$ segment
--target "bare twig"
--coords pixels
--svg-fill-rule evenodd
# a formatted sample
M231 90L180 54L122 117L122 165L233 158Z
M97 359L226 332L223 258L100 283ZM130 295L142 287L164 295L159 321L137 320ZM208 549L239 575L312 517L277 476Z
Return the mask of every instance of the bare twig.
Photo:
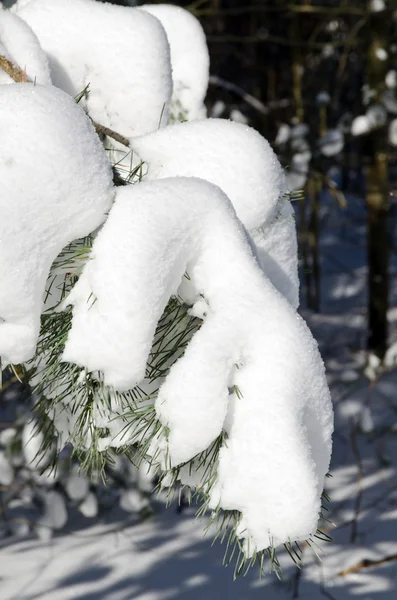
M98 123L94 121L92 121L95 129L98 135L105 135L109 137L123 145L130 148L130 141L124 136L114 131L109 128Z
M272 110L280 108L284 108L290 106L291 102L289 99L283 99L271 102L266 105L239 86L233 83L215 75L211 75L209 81L211 85L217 86L241 97L243 101L250 105L262 114L267 115Z
M338 573L339 576L345 576L349 574L354 573L360 570L388 563L397 560L397 553L389 555L380 559L374 560L368 559L364 559L355 565Z

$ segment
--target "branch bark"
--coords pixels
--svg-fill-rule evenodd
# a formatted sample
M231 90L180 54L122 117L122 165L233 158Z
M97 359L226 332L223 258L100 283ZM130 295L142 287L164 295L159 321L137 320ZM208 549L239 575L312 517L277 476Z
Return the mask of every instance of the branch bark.
M21 69L6 57L4 55L0 55L0 69L1 69L12 78L14 82L19 83L26 83L30 82L29 78L27 77L26 72Z
M24 71L3 55L0 55L0 68L12 78L15 83L33 83L27 76L26 71ZM130 142L126 137L116 132L111 129L96 122L91 119L98 135L105 135L125 146L130 148Z

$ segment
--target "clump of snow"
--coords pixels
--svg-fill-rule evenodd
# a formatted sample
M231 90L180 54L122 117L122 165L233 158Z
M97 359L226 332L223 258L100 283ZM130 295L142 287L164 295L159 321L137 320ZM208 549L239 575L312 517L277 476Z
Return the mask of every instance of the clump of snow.
M213 118L217 118L221 116L224 112L226 108L226 106L224 102L220 100L219 100L214 103L214 104L211 111L211 117Z
M84 501L80 504L78 508L81 513L87 518L91 518L95 517L98 513L98 501L96 496L93 492L89 492Z
M395 96L394 90L386 90L382 96L382 100L384 105L388 112L389 112L396 115L397 113L397 100Z
M259 549L293 539L306 537L316 529L322 488L330 457L332 422L332 411L322 363L315 343L303 321L263 275L254 260L248 239L227 197L210 183L195 178L173 178L119 189L116 201L104 226L95 241L92 257L68 299L74 305L72 326L65 350L64 359L104 373L105 381L121 390L131 387L143 378L157 322L169 298L177 289L187 269L198 298L205 297L209 307L204 323L192 339L181 359L174 364L159 393L156 408L159 418L169 429L169 456L173 466L187 461L206 448L221 433L227 416L229 434L226 446L221 450L217 483L212 494L212 505L241 511L245 530L239 532ZM238 386L242 396L233 402L229 395L229 387ZM87 300L93 296L97 299L91 306Z
M311 155L305 152L303 153L298 153L294 154L292 158L291 163L286 173L286 178L287 186L290 191L295 191L302 190L305 185L309 171L309 167Z
M171 113L182 112L187 120L206 118L206 109L204 102L208 86L209 76L209 54L204 31L198 19L190 12L178 6L162 4L141 5L141 9L153 15L160 21L164 28L170 45L173 85L173 91Z
M370 10L373 12L380 12L384 10L385 10L386 7L385 0L371 0L370 5Z
M386 85L389 89L393 89L397 87L397 71L393 69L389 71L388 72L385 79Z
M40 84L47 85L51 84L50 72L47 57L42 49L36 36L29 26L22 19L8 11L2 10L0 13L0 55L4 56L16 66L26 73L27 78ZM0 69L0 84L7 83L13 83L12 78Z
M288 141L290 137L290 127L287 123L282 123L279 128L276 137L275 142L274 142L276 146L282 145L288 142Z
M388 54L386 50L383 48L377 48L375 52L375 54L378 59L383 61L387 59L388 58Z
M326 91L322 91L317 94L316 99L317 104L321 106L325 106L329 104L331 100L329 93Z
M4 451L5 450L0 449L0 485L5 486L9 485L13 482L14 478L14 470Z
M352 135L357 136L362 135L368 133L371 129L371 125L369 119L367 115L360 115L355 118L352 123L351 130Z
M291 128L290 135L291 139L297 138L301 138L307 136L309 132L309 126L305 123L298 123Z
M0 85L0 181L0 269L2 282L0 288L0 355L4 364L23 362L33 357L38 336L45 285L52 262L66 244L95 230L104 219L113 199L112 171L105 152L88 118L69 96L56 88L27 84Z
M260 226L274 214L278 200L285 190L284 175L279 162L269 143L258 133L248 126L222 119L209 119L202 121L176 124L148 135L131 140L132 147L148 165L148 173L144 179L149 180L179 176L191 176L203 178L220 187L231 200L239 218L249 230Z
M173 466L187 461L208 447L221 432L227 420L228 439L220 454L217 482L211 493L212 506L238 510L243 514L239 534L259 550L288 540L305 538L316 530L322 489L331 456L332 410L322 362L316 345L304 322L257 267L248 238L227 196L218 188L201 179L180 177L147 182L119 189L107 222L95 240L92 255L68 300L74 306L72 326L65 349L64 359L104 373L105 381L121 390L130 388L143 379L156 325L171 295L175 294L186 269L199 302L204 297L208 303L208 314L183 355L173 366L160 390L156 403L157 416L169 429L168 455ZM234 385L240 390L240 398L230 397L229 390Z
M366 115L369 122L371 128L379 127L385 124L387 119L387 113L383 105L379 104L372 104L367 110Z
M394 146L397 146L397 119L393 119L390 123L388 136L390 144Z
M79 469L77 465L74 465L68 475L67 479L65 483L65 489L67 494L70 499L75 501L82 500L88 495L89 489L89 481Z
M230 114L230 118L232 121L244 124L248 124L249 120L247 116L245 116L242 112L237 109L233 109Z
M89 84L89 93L87 99L82 101L94 120L126 136L138 135L154 130L167 123L169 102L172 94L171 66L168 40L162 25L155 17L139 9L119 6L88 0L32 0L27 3L17 4L17 14L29 24L38 37L49 59L53 84L75 97Z
M318 143L320 151L323 155L328 157L337 155L343 150L344 144L344 136L343 132L338 129L329 129L319 141Z
M144 179L151 180L184 176L202 178L220 187L230 199L239 218L255 240L259 262L279 291L286 296L295 308L299 301L296 252L288 253L288 261L284 262L281 256L274 254L274 249L281 248L284 242L289 248L296 247L296 233L292 210L288 208L288 201L280 199L286 191L285 177L279 161L268 142L256 131L245 125L221 119L208 120L177 124L131 141L133 148L148 165L148 172ZM272 230L277 224L277 233Z
M39 530L48 528L48 534L51 538L51 531L54 530L61 529L66 524L68 516L65 500L61 493L54 490L43 493L44 513L37 523Z

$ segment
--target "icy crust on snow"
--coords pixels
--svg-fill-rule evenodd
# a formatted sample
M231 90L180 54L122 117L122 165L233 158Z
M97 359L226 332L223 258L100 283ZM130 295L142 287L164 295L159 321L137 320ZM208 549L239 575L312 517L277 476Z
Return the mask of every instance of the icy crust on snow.
M164 29L157 19L141 10L88 0L32 0L26 4L17 4L17 12L35 31L49 60L53 84L75 97L89 84L89 93L85 103L91 117L96 121L126 136L138 135L152 131L168 122L168 107L172 92L171 66L168 41Z
M211 506L242 511L240 535L250 540L251 548L261 549L293 539L304 539L316 530L322 489L331 456L332 410L322 362L317 346L304 322L261 272L252 253L248 238L229 200L219 188L196 178L171 178L121 188L106 223L95 240L92 257L67 301L74 305L72 325L65 348L64 359L103 373L107 383L123 390L133 386L143 378L157 322L187 268L199 304L206 300L207 316L180 359L173 365L157 396L156 409L160 421L169 428L168 456L172 466L184 463L206 449L225 428L228 434L227 444L221 450L216 484L211 493ZM232 386L238 386L239 396L228 394Z
M4 56L24 72L26 71L27 78L40 84L47 85L51 85L51 81L49 67L47 57L42 49L36 36L29 26L22 19L6 10L0 10L0 55ZM0 84L9 83L13 83L13 79L0 68Z
M198 19L192 15L189 11L177 6L162 4L142 5L140 8L155 16L162 24L166 32L170 46L173 83L173 93L171 111L174 115L182 114L185 120L201 119L206 117L206 108L204 103L209 81L209 54L204 31Z
M0 354L3 364L23 362L32 358L38 337L44 290L51 264L64 246L73 240L88 235L103 222L113 200L112 172L104 150L88 118L71 97L56 88L27 84L0 85L0 216L0 269L1 275L0 298Z
M240 219L255 243L259 263L274 285L290 302L295 309L299 304L299 291L296 231L292 208L288 200L282 197L286 190L284 172L269 143L255 130L245 125L221 119L207 119L207 120L176 124L148 135L131 140L132 147L148 165L146 180L185 176L202 178L220 187L230 199ZM187 300L185 293L180 294Z

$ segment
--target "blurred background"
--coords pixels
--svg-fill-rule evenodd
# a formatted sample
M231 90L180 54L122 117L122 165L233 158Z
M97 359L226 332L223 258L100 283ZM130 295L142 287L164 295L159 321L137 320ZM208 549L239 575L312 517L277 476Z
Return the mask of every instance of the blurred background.
M258 580L256 572L234 583L231 570L222 568L222 547L202 537L201 524L194 521L194 507L177 507L176 501L166 512L163 499L152 496L153 482L122 459L107 473L107 483L85 480L65 452L56 477L42 476L42 464L31 465L35 449L22 450L30 407L29 393L14 373L1 392L0 477L0 595L1 599L64 598L124 600L201 599L309 598L391 600L397 598L397 288L395 275L397 266L397 0L198 0L174 3L189 9L199 18L206 32L211 58L211 77L207 101L208 115L238 121L254 127L270 141L285 169L294 200L299 245L302 313L318 341L326 366L335 408L336 425L333 460L327 491L331 498L331 523L323 527L334 540L323 552L305 548L305 566L298 571L287 557L281 559L284 570L279 582L274 575ZM15 433L20 441L10 462L1 450ZM137 6L139 2L121 0L113 4Z

